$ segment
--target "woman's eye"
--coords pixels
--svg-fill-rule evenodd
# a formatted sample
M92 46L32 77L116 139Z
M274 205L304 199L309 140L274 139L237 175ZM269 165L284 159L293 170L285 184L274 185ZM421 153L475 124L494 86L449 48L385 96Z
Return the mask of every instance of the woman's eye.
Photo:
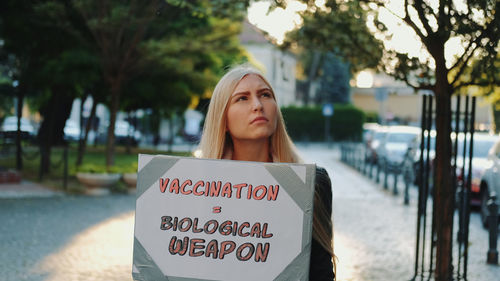
M271 93L267 92L265 92L261 95L264 97L272 97Z
M241 96L237 98L236 101L236 102L241 101L247 100L247 97L245 96Z

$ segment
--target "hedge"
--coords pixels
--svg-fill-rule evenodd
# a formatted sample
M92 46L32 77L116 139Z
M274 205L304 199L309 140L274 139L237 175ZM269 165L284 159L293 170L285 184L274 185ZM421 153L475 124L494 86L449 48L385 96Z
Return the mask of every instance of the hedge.
M322 108L318 106L314 107L302 107L290 106L281 109L285 122L287 130L291 138L295 141L325 141L325 118L322 114ZM364 112L350 104L334 104L334 115L330 117L330 135L334 141L355 140L360 140L362 135L363 125L365 121L366 117Z

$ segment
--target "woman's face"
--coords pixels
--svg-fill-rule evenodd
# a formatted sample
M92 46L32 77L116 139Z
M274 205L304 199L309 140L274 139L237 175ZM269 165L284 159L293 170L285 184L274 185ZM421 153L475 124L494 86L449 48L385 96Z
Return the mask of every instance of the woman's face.
M258 140L270 137L276 129L277 123L277 105L270 87L257 74L249 74L243 78L237 85L228 102L227 116L227 129L232 137L233 141L244 140Z

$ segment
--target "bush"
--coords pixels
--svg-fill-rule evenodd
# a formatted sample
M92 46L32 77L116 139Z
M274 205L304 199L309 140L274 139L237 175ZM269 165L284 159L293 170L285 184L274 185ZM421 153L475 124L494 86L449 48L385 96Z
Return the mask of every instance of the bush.
M120 169L118 167L114 166L109 167L109 169L105 166L107 165L90 164L84 164L76 168L76 172L87 173L120 173Z
M314 107L300 107L292 106L281 109L289 135L295 141L325 141L325 118L322 114L322 108L318 106ZM365 114L359 109L349 104L334 104L334 115L330 117L330 135L334 141L355 140L360 140L362 133L362 127L365 121Z
M379 119L379 117L377 112L369 111L370 112L365 112L365 116L366 116L365 122L370 123L378 123Z

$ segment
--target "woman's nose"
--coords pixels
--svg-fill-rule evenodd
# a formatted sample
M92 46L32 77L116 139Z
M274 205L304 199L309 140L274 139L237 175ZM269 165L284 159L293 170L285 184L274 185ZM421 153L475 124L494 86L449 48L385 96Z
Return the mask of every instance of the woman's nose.
M261 100L259 98L255 97L254 99L253 97L252 104L253 108L251 108L255 111L260 110L262 110L263 106Z

